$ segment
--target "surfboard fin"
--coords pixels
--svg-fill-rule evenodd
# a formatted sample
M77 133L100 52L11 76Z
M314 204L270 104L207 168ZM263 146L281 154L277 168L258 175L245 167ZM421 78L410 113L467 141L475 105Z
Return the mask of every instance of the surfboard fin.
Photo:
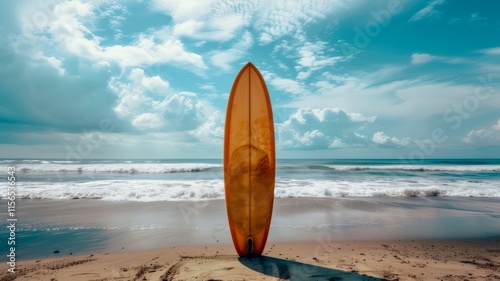
M247 255L251 255L253 253L254 247L253 243L253 239L252 237L248 237L246 243L247 241L246 246L246 253Z

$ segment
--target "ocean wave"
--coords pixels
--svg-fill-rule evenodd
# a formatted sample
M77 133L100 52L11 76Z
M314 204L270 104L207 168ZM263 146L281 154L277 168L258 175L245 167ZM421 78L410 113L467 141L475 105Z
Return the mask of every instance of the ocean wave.
M176 201L185 200L190 201L224 199L224 180L216 179L203 180L103 180L83 182L19 182L17 186L17 193L19 198L28 199L97 199L109 201ZM379 196L390 197L440 196L463 197L500 197L500 188L497 181L481 181L473 182L467 181L441 182L429 179L421 179L417 181L407 181L367 180L363 181L305 180L277 179L274 197L281 198L296 198L309 197L313 198L368 197L375 197Z
M134 231L135 230L184 230L196 228L196 226L189 225L185 226L169 225L155 224L147 225L126 225L114 226L100 225L96 226L90 225L86 225L70 226L64 225L58 226L35 224L31 224L29 225L23 225L16 228L17 231L34 232L49 232L54 231L61 232L59 231L90 230L104 230L111 231L130 230Z
M18 171L30 173L74 172L79 173L121 173L125 174L146 173L160 173L195 172L204 171L213 168L221 168L223 164L208 162L195 162L190 163L182 161L178 162L169 162L165 160L88 160L84 162L65 160L39 160L35 159L29 160L13 160L5 159L0 161L0 165L15 165ZM402 164L373 164L369 162L361 164L350 164L346 163L338 164L328 164L305 162L298 162L296 163L282 163L277 165L277 170L285 172L294 171L320 170L331 171L362 171L415 172L442 172L461 173L500 172L500 166L496 161L489 164L474 165L464 164L449 165L447 164L424 164L420 165Z
M35 160L37 159L29 160L12 160L8 159L10 160L0 160L0 164L17 164L21 163L28 164L49 164L52 162L48 160Z
M47 164L17 165L17 171L25 173L107 173L130 174L144 174L179 173L185 173L206 171L210 169L223 167L221 166L223 165L198 163L126 163L104 164L86 164L82 165L76 164L48 163Z
M318 165L319 167L323 167L328 169L340 171L364 171L368 170L383 171L403 171L426 172L500 172L500 165Z
M78 182L58 182L54 183L38 182L32 182L18 183L17 188L17 194L19 198L24 199L100 199L108 201L167 201L220 199L223 198L224 192L222 180L174 181L150 180L98 180L100 181Z

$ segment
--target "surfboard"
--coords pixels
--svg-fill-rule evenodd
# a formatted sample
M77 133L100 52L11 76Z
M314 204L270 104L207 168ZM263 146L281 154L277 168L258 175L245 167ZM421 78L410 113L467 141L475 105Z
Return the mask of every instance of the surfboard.
M262 254L267 240L272 214L274 198L275 172L275 147L273 115L268 91L264 79L257 68L250 62L240 70L233 84L228 102L225 125L224 144L224 177L226 206L230 230L235 249L240 256L258 256Z

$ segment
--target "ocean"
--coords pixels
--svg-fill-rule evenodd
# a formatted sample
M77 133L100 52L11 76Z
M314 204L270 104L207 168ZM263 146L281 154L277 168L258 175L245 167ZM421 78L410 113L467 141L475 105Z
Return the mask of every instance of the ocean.
M9 160L5 159L0 161L4 171L0 176L1 181L7 182L7 166L16 166L17 186L17 197L27 199L91 199L109 201L167 201L224 199L224 190L222 160L85 160L80 162L61 160ZM417 164L410 164L402 160L388 159L372 160L360 159L324 160L278 160L277 166L275 194L275 198L324 197L417 197L423 196L476 197L500 197L500 159L435 159L423 160Z

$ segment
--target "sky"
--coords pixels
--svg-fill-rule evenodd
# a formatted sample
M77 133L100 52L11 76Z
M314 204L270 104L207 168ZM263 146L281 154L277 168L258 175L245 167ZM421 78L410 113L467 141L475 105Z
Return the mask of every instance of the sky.
M396 158L414 163L429 158L500 158L500 1L402 0L375 1L365 0L266 1L94 0L59 0L39 1L21 0L3 2L0 15L0 158L64 158L70 160L105 158L222 158L225 115L229 93L238 71L250 60L260 70L266 82L272 102L278 158Z

